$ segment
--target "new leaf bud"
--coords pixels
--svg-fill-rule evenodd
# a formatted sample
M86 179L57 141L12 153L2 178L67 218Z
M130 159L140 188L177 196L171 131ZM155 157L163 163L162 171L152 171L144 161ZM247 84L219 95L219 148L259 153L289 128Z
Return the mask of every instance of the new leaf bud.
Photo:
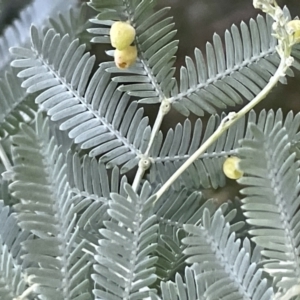
M295 44L300 42L300 20L291 20L293 21L289 21L286 26L287 26L287 29L292 36L293 38L293 43Z

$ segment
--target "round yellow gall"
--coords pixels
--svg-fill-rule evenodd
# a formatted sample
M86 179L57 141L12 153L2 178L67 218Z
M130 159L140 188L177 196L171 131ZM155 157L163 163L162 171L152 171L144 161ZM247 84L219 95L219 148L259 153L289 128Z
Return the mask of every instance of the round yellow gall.
M126 48L131 45L135 38L135 29L128 23L119 21L114 23L111 27L110 31L110 35L111 45L117 49L122 50Z
M240 161L241 160L237 157L230 157L226 159L223 165L223 171L228 178L237 180L243 176L243 172L240 170L238 165Z
M293 42L293 44L300 43L300 20L292 20L287 23L287 29L290 34L291 34Z
M137 58L137 50L136 46L129 46L123 50L120 50L116 49L114 55L114 59L116 66L120 69L126 69L135 63L135 62Z

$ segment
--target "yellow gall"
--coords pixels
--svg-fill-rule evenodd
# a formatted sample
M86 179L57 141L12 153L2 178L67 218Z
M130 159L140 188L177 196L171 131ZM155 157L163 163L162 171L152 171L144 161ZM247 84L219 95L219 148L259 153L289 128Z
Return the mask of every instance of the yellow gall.
M137 58L137 50L136 46L129 46L123 50L120 50L116 49L114 55L114 59L116 66L120 69L126 69L135 63L135 62Z
M241 160L237 157L235 157L233 156L226 159L223 165L223 171L228 178L237 180L243 176L243 172L240 170L238 165L240 161Z
M128 23L119 21L112 24L110 31L110 35L111 45L117 49L122 50L126 48L131 45L135 38L135 29Z
M290 34L291 34L293 42L293 44L299 43L300 41L300 20L292 20L287 23L287 29Z

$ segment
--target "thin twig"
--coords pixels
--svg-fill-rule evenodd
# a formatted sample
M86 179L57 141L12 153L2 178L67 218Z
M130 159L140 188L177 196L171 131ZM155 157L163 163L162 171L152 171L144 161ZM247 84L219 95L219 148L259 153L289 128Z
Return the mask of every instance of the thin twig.
M238 112L232 112L222 120L219 126L216 130L200 147L167 181L157 192L156 195L157 196L156 201L161 197L163 193L167 191L169 188L182 173L197 159L230 127L238 120L246 114L267 96L272 89L278 82L280 78L284 75L288 65L290 63L286 57L282 57L280 64L278 68L273 77L271 77L268 83L262 91L249 103Z
M171 107L170 103L168 99L163 99L160 106L159 111L152 129L149 142L146 150L142 157L140 159L137 172L134 179L132 186L133 190L136 191L144 175L146 170L151 166L151 160L149 156L149 153L153 145L155 137L156 137L160 129L163 120L165 115L170 111Z

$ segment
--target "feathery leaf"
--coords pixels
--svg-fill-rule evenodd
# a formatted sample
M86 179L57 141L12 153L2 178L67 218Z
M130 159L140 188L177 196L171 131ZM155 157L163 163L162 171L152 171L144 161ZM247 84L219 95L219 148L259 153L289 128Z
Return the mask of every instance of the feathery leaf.
M181 241L188 246L184 253L188 256L187 263L198 263L204 272L196 279L212 281L211 279L215 279L215 282L206 283L207 287L204 296L210 299L247 299L256 300L267 299L271 300L273 296L273 290L270 284L267 280L262 278L262 269L257 269L257 264L251 260L251 250L249 241L245 239L242 246L240 239L236 240L234 231L231 233L231 227L223 215L221 209L218 209L212 217L209 210L205 209L203 215L201 225L197 226L188 224L183 227L189 235Z
M114 166L124 164L120 172L126 172L136 166L139 160L139 156L145 151L150 137L150 128L147 117L143 117L143 108L138 108L136 102L129 103L129 96L118 91L116 82L110 82L110 77L104 69L100 67L89 81L94 64L96 58L88 53L84 54L85 46L79 44L78 38L72 42L67 34L61 37L52 29L48 30L45 36L41 38L36 27L32 26L31 30L32 50L21 48L12 48L12 52L23 58L12 61L12 66L25 69L17 75L26 79L21 85L26 88L28 93L42 92L35 100L51 117L53 121L60 122L60 130L69 130L69 137L79 144L82 149L89 149L89 155L93 157L101 155L102 160L110 169Z
M35 131L25 123L21 125L22 132L12 138L14 145L13 152L15 177L10 186L14 196L18 197L21 202L15 206L18 212L18 220L21 228L31 231L37 238L24 241L23 246L28 253L24 255L24 260L35 265L25 270L28 275L29 284L36 284L33 291L42 295L44 299L55 299L59 300L72 299L90 299L88 274L89 264L88 255L81 252L85 242L76 243L76 238L78 234L78 227L76 227L76 214L88 204L84 201L73 203L66 179L66 166L53 137L49 137L49 127L47 119L44 121L40 112L36 121ZM77 288L80 283L80 289Z
M126 190L127 197L114 193L111 196L112 200L109 203L109 207L108 213L113 219L104 222L105 228L99 231L105 238L100 240L95 259L97 263L93 266L96 273L91 275L95 283L95 288L93 291L96 297L107 299L145 299L151 290L143 291L141 289L152 285L156 280L155 269L154 265L158 258L153 255L156 248L158 224L156 224L156 218L153 214L153 197L148 198L151 192L150 185L146 182L142 187L140 195L136 194L129 185L125 183L124 189Z
M253 241L264 248L262 255L267 258L266 262L264 266L266 271L272 275L278 286L286 290L295 284L300 276L299 245L298 237L299 233L299 212L300 198L299 193L300 189L298 164L295 160L295 154L291 150L291 145L287 131L280 121L275 122L271 118L267 118L264 132L255 125L251 124L250 128L252 132L253 138L244 139L238 152L241 158L240 167L247 172L238 182L247 186L240 191L245 197L242 201L245 215L248 223L254 226L254 229L250 230L250 234L254 236Z

